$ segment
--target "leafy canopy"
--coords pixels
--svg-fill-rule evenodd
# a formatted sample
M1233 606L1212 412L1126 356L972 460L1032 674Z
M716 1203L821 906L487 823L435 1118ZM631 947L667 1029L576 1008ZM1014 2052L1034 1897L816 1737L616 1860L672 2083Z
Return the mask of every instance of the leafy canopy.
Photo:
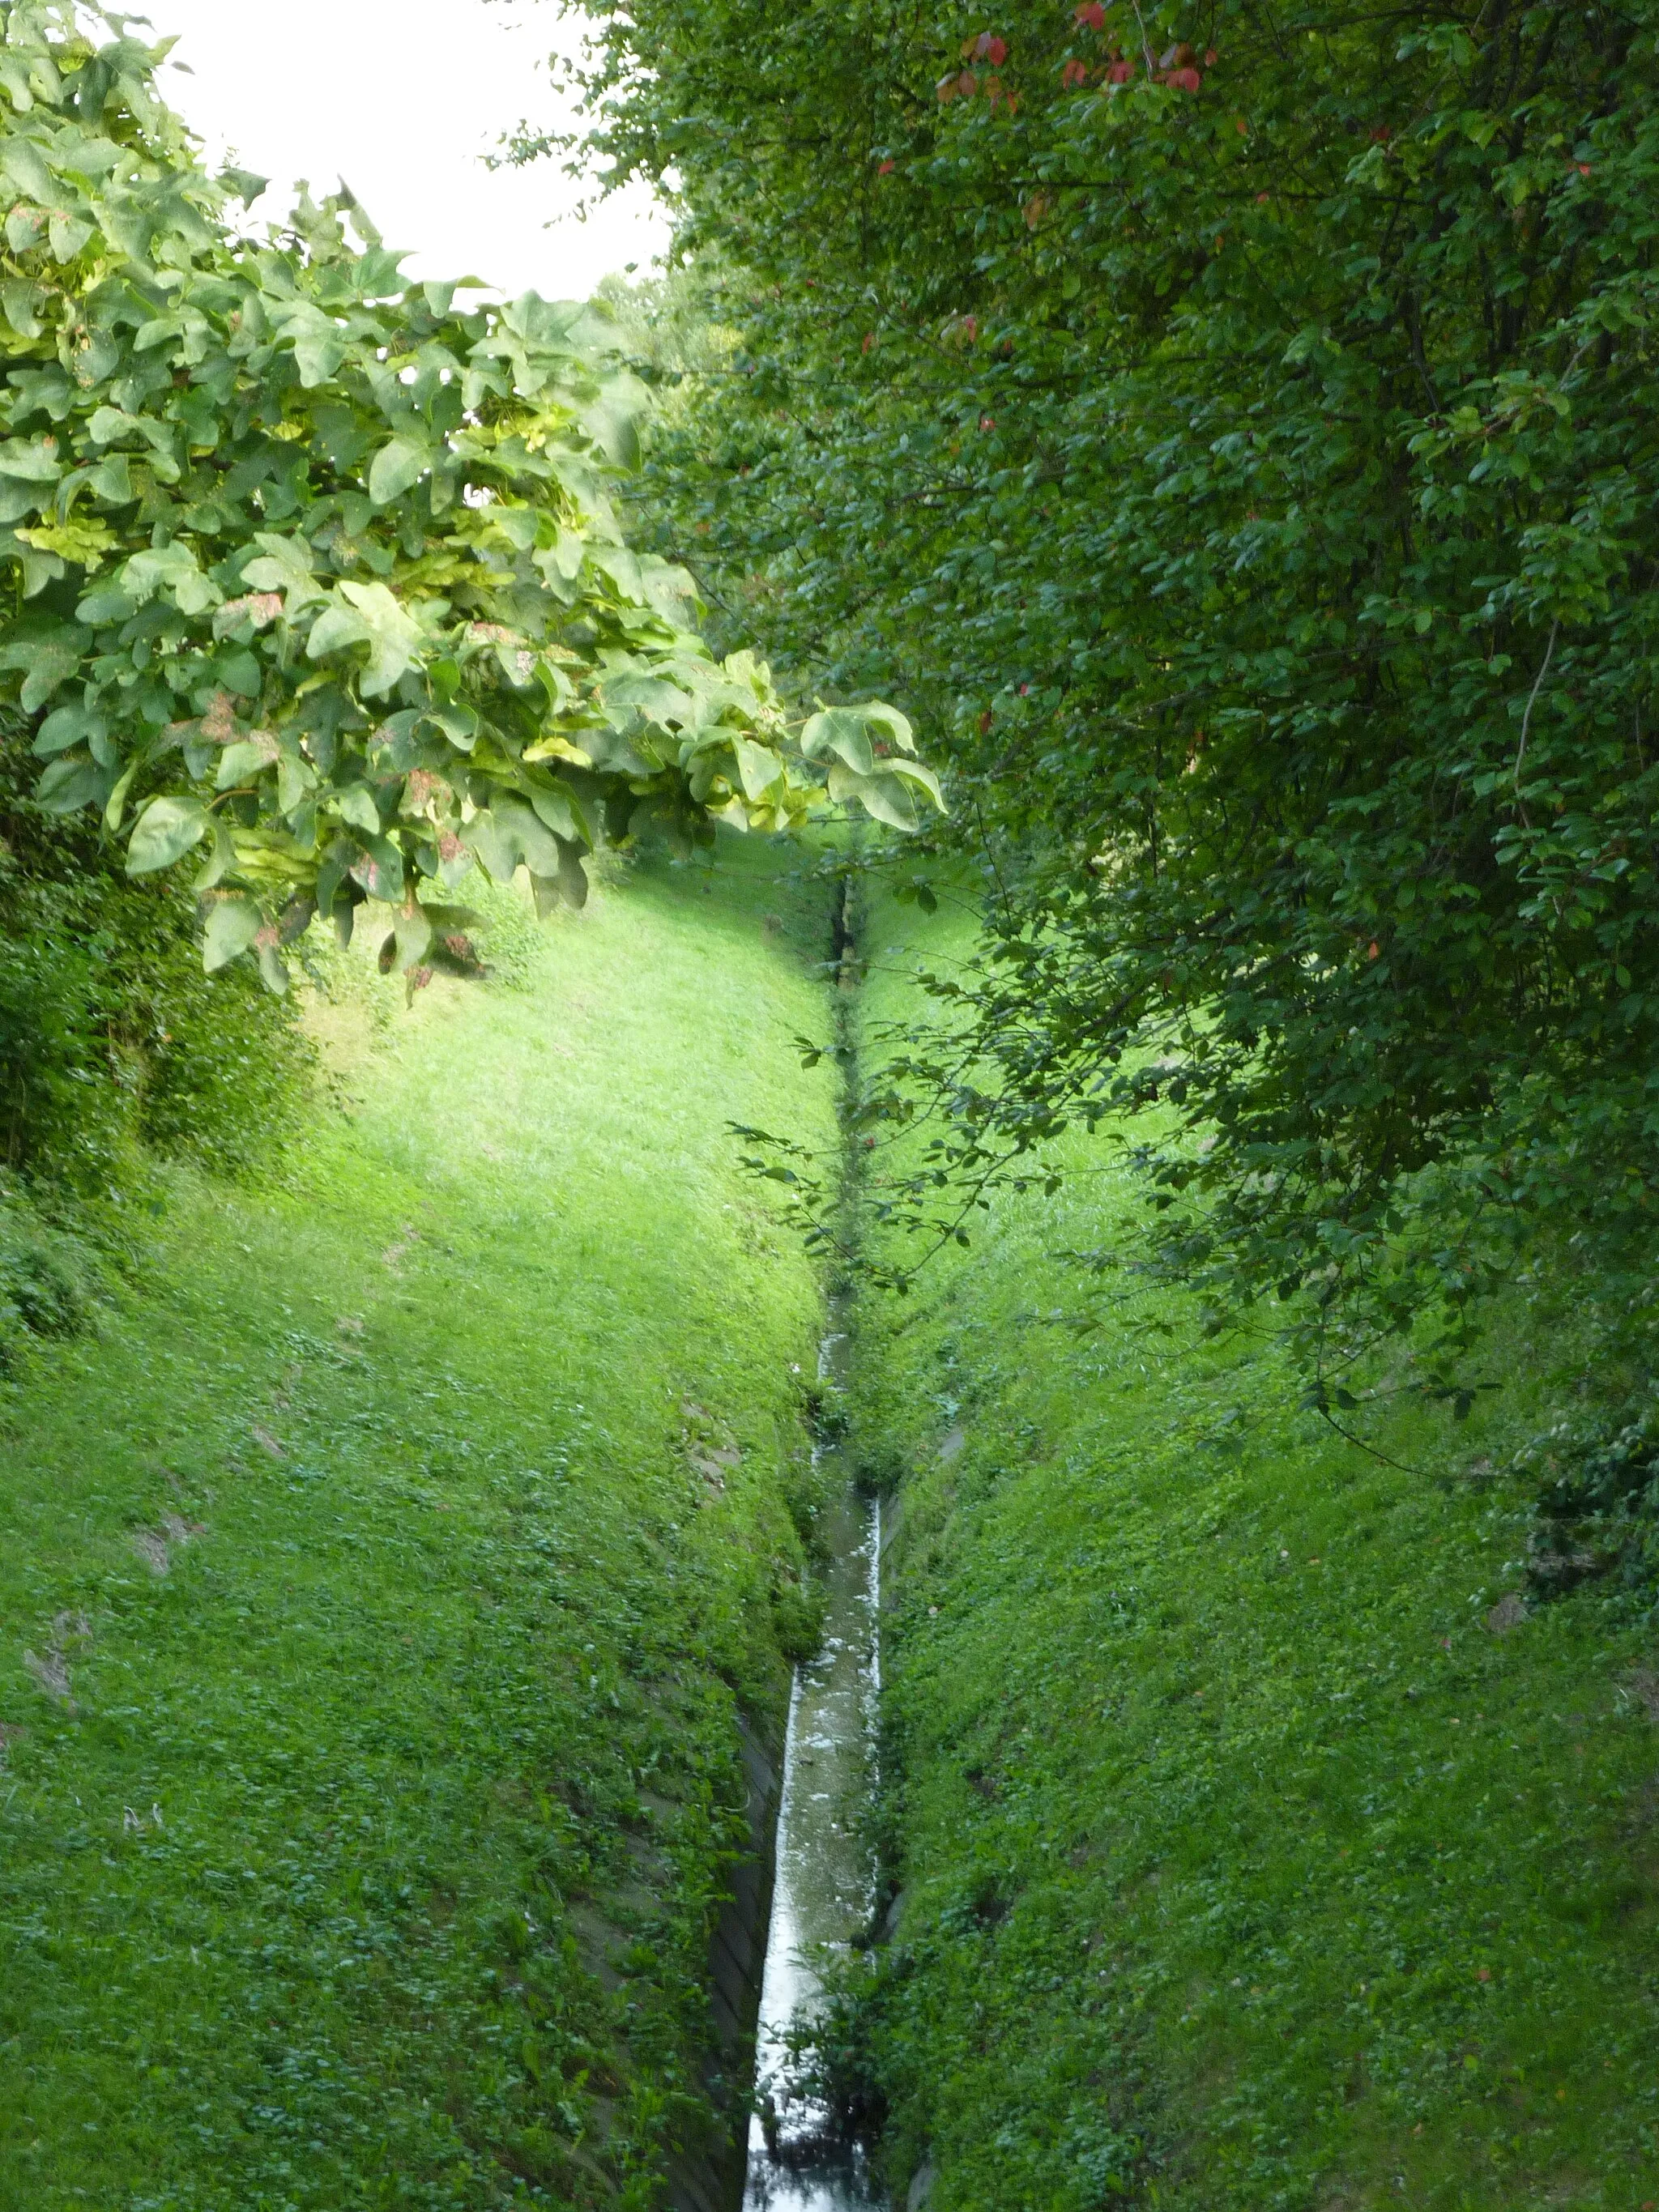
M1652 732L1659 659L1658 10L1651 4L1245 7L1237 0L1049 0L1017 11L831 0L641 0L607 23L597 83L621 170L676 173L719 318L736 333L730 373L695 386L652 483L658 544L695 559L713 597L760 611L769 650L820 681L878 685L951 731L960 833L984 863L988 933L979 969L944 980L954 1039L919 1048L878 1109L943 1109L927 1173L888 1191L897 1210L948 1231L958 1205L1066 1123L1162 1109L1145 1139L1168 1264L1212 1289L1218 1308L1277 1292L1324 1356L1337 1315L1403 1326L1429 1302L1459 1315L1543 1226L1644 1311L1659 1170L1659 767Z
M796 826L823 789L907 827L939 799L904 719L888 709L836 708L793 734L764 665L741 651L717 662L690 629L696 592L684 569L628 550L611 499L615 477L637 464L645 392L620 364L601 314L537 299L458 310L458 284L412 285L349 197L301 204L289 233L253 237L236 217L263 183L240 172L210 179L152 81L162 54L127 34L125 19L39 0L0 8L0 163L11 198L0 266L0 558L11 581L0 605L0 683L35 726L41 805L60 814L95 808L137 875L198 859L209 969L251 954L273 988L285 983L283 951L320 910L344 933L368 896L398 910L383 957L422 981L433 965L474 965L466 909L447 903L476 866L499 882L527 867L540 903L585 896L584 854L648 815L681 838L708 839L715 820L767 830Z

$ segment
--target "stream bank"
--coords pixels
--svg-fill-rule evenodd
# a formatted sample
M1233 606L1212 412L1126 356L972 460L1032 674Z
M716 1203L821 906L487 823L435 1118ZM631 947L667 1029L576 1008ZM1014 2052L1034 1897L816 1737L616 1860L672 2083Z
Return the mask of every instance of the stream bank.
M710 2043L707 1935L781 1748L792 1654L801 1646L810 1383L822 1312L812 1269L732 1159L728 1119L787 1126L834 1144L831 1087L800 1069L794 1035L825 1036L821 900L770 848L732 838L714 874L642 863L579 918L495 939L502 981L431 987L407 1015L368 964L323 1023L343 1112L322 1113L277 1176L238 1185L168 1169L141 1278L112 1299L95 1334L42 1349L4 1381L0 1443L0 2212L346 2212L393 2202L418 2212L657 2205L671 2166L722 2158L746 2082L740 2035Z
M744 2212L863 2212L878 2203L862 2148L838 2140L828 2107L793 2085L801 2055L794 2039L809 2022L822 1994L821 1972L868 1944L877 1893L871 1820L880 1672L880 1507L860 1495L836 1443L815 1447L829 1497L817 1534L823 1550L823 1625L820 1649L796 1668L789 1713L787 1754L775 1847L775 1878L757 2027L757 2112L750 2127ZM820 1352L819 1378L836 1390L845 1376L847 1336L833 1328Z
M1060 1254L1133 1255L1143 1189L1107 1139L1060 1146L1072 1178L1060 1193L1006 1194L899 1299L863 1299L855 1316L848 1453L895 1497L886 1523L882 1827L899 1893L862 2015L862 2049L890 2117L881 2153L894 2203L925 2193L929 2212L1098 2212L1125 2203L1176 2212L1345 2212L1397 2203L1423 2212L1637 2212L1659 2196L1659 2001L1653 1615L1608 1583L1540 1605L1524 1585L1528 1511L1539 1478L1526 1449L1577 1402L1572 1316L1516 1306L1494 1316L1486 1390L1462 1425L1404 1393L1370 1431L1395 1468L1352 1449L1306 1412L1268 1334L1207 1337L1195 1300L1118 1269L1067 1265ZM971 951L971 919L877 902L868 928L867 1025L926 1014L917 968L946 973Z

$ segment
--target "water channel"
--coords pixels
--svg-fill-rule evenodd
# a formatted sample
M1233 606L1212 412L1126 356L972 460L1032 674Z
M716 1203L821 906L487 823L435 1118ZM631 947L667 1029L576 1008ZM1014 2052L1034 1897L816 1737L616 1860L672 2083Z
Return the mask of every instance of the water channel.
M872 1790L877 1696L879 1689L879 1507L859 1499L849 1475L827 1518L826 1613L823 1645L816 1658L798 1668L792 1694L777 1838L775 1879L757 2033L757 2083L763 2113L751 2123L744 2212L864 2212L878 2205L860 2152L833 2142L823 2107L787 2091L784 2037L799 2013L807 2017L822 1985L811 1961L822 1950L846 1952L867 1940L874 1905L875 1875L864 1815ZM820 1379L833 1385L843 1370L846 1339L836 1334L825 1339L819 1361ZM836 1472L839 1456L832 1445L818 1447L817 1463Z

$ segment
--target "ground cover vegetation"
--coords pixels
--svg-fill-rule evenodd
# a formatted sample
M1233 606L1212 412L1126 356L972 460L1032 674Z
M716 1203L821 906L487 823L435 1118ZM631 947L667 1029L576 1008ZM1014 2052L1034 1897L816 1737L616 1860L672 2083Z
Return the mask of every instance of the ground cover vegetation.
M815 1507L803 1420L820 1312L813 1271L730 1156L726 1117L831 1131L830 1086L799 1068L792 1033L830 1030L822 897L773 847L736 840L716 872L642 859L579 915L542 926L495 893L496 981L439 980L413 1006L363 944L322 961L329 995L302 994L343 1110L311 1115L281 1172L229 1183L191 1161L152 1163L143 1267L107 1285L93 1331L34 1346L6 1378L0 1424L0 2205L48 2212L88 2203L154 2212L331 2212L349 2206L658 2205L666 2167L705 2145L740 2081L712 2078L708 1930L747 1823L738 1718L781 1724L790 1654L812 1632L804 1581Z
M1136 1172L1077 1132L1065 1140L1061 1188L999 1193L971 1250L944 1253L907 1298L862 1300L848 1449L886 1496L884 1942L842 1988L818 2069L851 2123L879 2128L895 2203L1087 2212L1122 2202L1212 2212L1407 2204L1435 2212L1546 2204L1637 2212L1659 2195L1654 1765L1659 1701L1645 1603L1596 1581L1544 1605L1528 1567L1537 1436L1575 1419L1602 1386L1598 1342L1565 1298L1510 1299L1493 1325L1507 1381L1456 1427L1417 1397L1396 1397L1376 1431L1394 1467L1352 1451L1297 1400L1284 1346L1267 1332L1209 1337L1193 1293L1147 1283L1091 1315L1060 1255L1109 1235L1140 1205ZM865 1024L907 1024L927 994L919 977L973 958L975 920L959 909L929 921L885 900L867 925Z
M951 980L959 1022L918 1053L938 1141L891 1198L927 1227L1069 1121L1103 1119L1143 1146L1155 1200L1151 1253L1223 1312L1266 1297L1302 1341L1308 1388L1340 1417L1366 1346L1432 1316L1447 1350L1419 1383L1463 1406L1480 1371L1457 1361L1471 1305L1528 1263L1573 1268L1612 1326L1645 1342L1655 1142L1652 234L1656 18L1649 7L1059 4L1018 9L726 0L692 13L653 0L616 15L593 0L604 145L622 173L672 174L725 356L690 359L647 488L651 542L692 564L713 599L799 682L891 693L947 738L958 834L984 866L985 961Z

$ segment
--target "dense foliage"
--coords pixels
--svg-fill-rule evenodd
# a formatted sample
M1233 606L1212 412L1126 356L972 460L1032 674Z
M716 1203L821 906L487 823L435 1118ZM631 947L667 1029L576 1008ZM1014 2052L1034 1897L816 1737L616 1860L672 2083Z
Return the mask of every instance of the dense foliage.
M136 1148L196 1152L234 1170L252 1166L288 1129L308 1085L309 1053L289 1012L260 989L251 972L209 980L201 971L195 900L173 878L131 879L91 820L46 814L30 798L39 771L23 731L0 739L0 1164L35 1188L98 1201L132 1186Z
M878 708L815 715L797 735L751 654L715 662L685 627L693 591L684 573L630 555L617 532L607 484L635 456L642 392L611 356L602 318L536 300L458 312L455 285L410 286L360 210L304 199L288 233L255 240L232 220L263 185L240 172L210 180L151 82L158 55L92 9L23 0L3 10L0 159L14 202L5 219L0 514L12 598L0 621L0 666L45 762L38 801L61 814L95 808L139 875L203 852L208 968L252 954L273 989L285 983L283 951L319 911L343 930L368 896L397 909L382 957L419 981L434 965L474 966L466 911L444 902L478 862L498 882L527 866L542 902L585 896L582 858L603 831L621 838L643 809L685 837L708 837L714 818L769 829L796 823L823 786L905 826L936 798L902 717Z
M252 970L210 978L202 972L196 900L172 877L128 878L119 855L86 817L52 817L32 800L40 764L31 755L27 726L0 730L0 1368L28 1338L75 1330L106 1285L107 1267L134 1251L133 1224L150 1225L157 1155L191 1155L235 1174L269 1164L295 1128L313 1087L312 1051L289 1003L264 993Z
M1455 1316L1541 1224L1638 1300L1659 1164L1659 877L1654 869L1656 584L1656 11L1649 4L1242 8L1236 0L1056 1L1000 15L901 0L719 0L698 11L641 0L617 17L595 1L609 150L621 171L678 176L687 230L739 349L697 385L657 479L659 529L788 668L828 686L879 684L953 732L960 827L984 862L989 933L984 964L942 981L961 1018L951 1050L928 1049L891 1093L944 1107L934 1153L891 1188L894 1205L949 1225L935 1170L979 1182L1076 1117L1174 1102L1177 1134L1149 1148L1166 1259L1228 1303L1276 1291L1328 1352L1334 1311L1388 1328L1434 1304Z

